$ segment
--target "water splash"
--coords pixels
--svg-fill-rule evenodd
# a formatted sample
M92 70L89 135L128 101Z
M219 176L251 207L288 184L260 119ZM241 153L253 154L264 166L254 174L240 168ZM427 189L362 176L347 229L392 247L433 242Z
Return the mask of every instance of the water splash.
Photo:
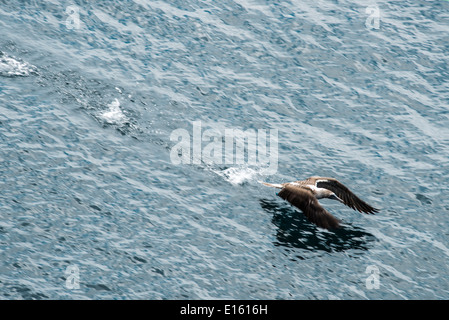
M29 75L37 72L37 68L29 63L20 61L1 52L0 53L0 76L8 77L21 76L29 76Z
M227 181L235 185L241 185L247 182L256 181L256 177L260 175L260 171L247 167L232 167L222 170L211 170L215 173L222 177Z
M107 106L109 109L100 114L100 117L106 122L110 124L122 124L126 122L127 118L120 108L120 103L118 99L117 98Z

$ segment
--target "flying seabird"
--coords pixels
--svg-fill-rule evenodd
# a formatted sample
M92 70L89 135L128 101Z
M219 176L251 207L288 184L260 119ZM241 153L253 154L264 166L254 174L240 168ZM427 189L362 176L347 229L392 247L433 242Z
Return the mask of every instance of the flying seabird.
M281 189L278 195L280 197L301 210L308 219L308 220L322 228L329 229L339 228L340 220L335 217L320 205L317 199L327 198L337 200L355 210L369 214L373 214L379 210L371 206L359 198L344 185L333 178L320 177L314 176L305 180L279 184L274 184L262 182L264 185Z

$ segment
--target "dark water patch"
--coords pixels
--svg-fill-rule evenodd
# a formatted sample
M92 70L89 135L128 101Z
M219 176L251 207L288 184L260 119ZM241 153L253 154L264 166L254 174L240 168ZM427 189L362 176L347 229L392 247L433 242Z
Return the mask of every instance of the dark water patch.
M143 258L136 256L134 256L130 258L133 262L138 263L148 263L146 262L148 261Z
M418 194L420 193L416 194L416 199L418 199L421 203L423 205L428 205L432 204L432 200L426 196L422 194Z
M12 286L4 286L9 289L9 293L4 295L6 297L20 297L21 299L28 300L40 300L46 299L50 298L46 295L40 292L36 292L36 291L31 289L27 286L23 285L14 285Z
M111 291L111 289L105 285L103 284L93 284L85 283L87 284L83 284L88 288L89 288L99 291Z
M323 231L313 224L298 210L281 205L276 201L264 199L260 199L259 201L263 209L273 215L272 222L277 228L275 245L298 248L313 251L338 252L350 250L360 250L365 251L370 249L370 242L374 241L375 237L371 234L351 225L344 225L338 229L330 231Z

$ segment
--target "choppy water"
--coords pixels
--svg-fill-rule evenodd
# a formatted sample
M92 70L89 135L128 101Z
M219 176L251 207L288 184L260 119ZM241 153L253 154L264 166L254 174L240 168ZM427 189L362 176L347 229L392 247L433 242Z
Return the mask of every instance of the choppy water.
M449 206L447 177L449 173L449 1L278 1L258 0L192 1L4 1L0 2L0 297L4 299L449 299ZM203 129L214 128L279 130L277 173L270 175L246 165L175 164L170 156L173 130L184 129L190 132L195 121L201 121ZM309 223L301 213L277 197L274 190L260 185L257 180L280 182L306 178L312 175L335 176L382 212L374 216L363 215L332 201L322 200L323 205L343 222L343 229L334 232L324 231ZM69 286L67 268L75 268L79 276L79 290Z

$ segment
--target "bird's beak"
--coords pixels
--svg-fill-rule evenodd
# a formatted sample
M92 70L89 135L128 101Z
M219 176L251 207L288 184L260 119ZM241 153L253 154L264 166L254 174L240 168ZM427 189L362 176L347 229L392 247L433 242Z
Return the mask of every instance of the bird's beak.
M343 200L337 196L336 196L334 192L329 198L330 199L336 200L342 203L343 203Z

